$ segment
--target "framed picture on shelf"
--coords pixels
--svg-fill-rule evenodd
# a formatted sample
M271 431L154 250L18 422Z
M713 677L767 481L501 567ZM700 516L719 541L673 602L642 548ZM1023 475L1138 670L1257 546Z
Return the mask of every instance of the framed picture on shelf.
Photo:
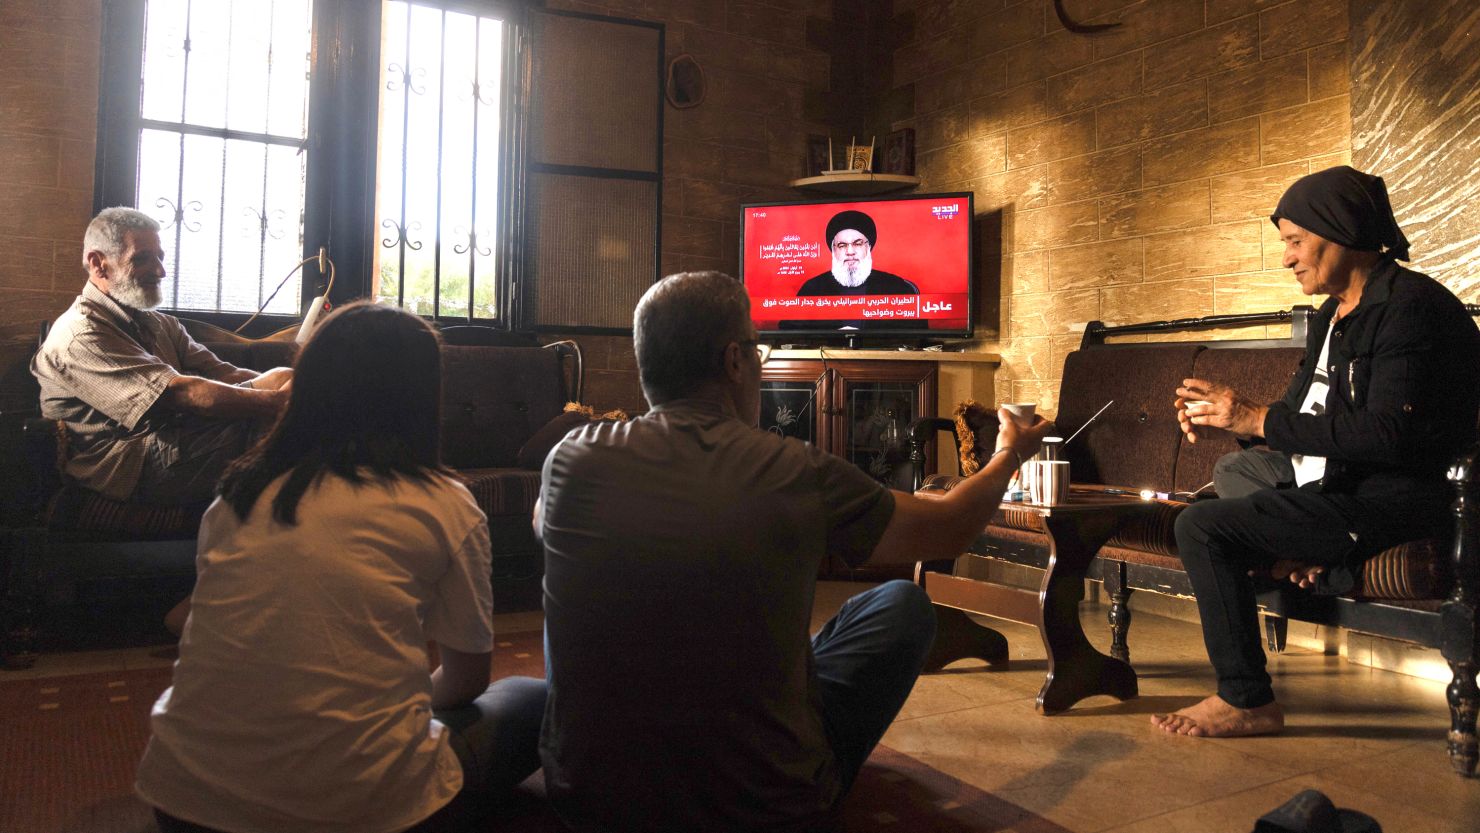
M830 145L828 136L817 134L808 134L805 163L805 176L810 177L818 176L831 169L831 161L829 157Z
M876 172L913 176L915 172L915 140L913 128L904 128L892 132L886 136L881 148L881 152Z
M847 147L849 151L848 170L855 172L869 173L872 168L874 153L873 145L855 145L851 144Z

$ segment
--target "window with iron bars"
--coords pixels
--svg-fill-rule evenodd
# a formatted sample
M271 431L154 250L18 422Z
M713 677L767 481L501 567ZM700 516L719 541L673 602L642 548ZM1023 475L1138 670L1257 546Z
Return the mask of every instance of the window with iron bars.
M388 2L383 13L377 206L378 244L372 296L429 317L480 320L499 318L499 264L508 253L496 244L500 235L500 167L505 59L505 27L499 19L416 2Z
M329 279L311 258L323 247L338 269L333 301L365 296L433 317L497 322L506 320L510 200L512 101L508 88L514 40L507 9L500 3L450 0L116 0L107 6L96 206L135 205L160 220L166 255L165 307L228 326L263 308L265 327L288 324Z

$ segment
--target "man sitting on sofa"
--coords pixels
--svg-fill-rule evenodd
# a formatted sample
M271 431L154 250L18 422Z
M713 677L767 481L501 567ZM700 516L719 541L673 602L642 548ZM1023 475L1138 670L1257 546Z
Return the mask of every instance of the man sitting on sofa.
M1285 243L1284 260L1306 295L1329 295L1313 319L1303 360L1282 401L1265 406L1213 381L1187 378L1176 392L1179 421L1190 443L1208 428L1221 428L1261 445L1223 457L1214 469L1218 500L1194 503L1178 516L1175 528L1178 550L1195 592L1206 643L1218 680L1217 694L1178 712L1153 717L1153 724L1170 733L1210 737L1274 733L1284 726L1260 642L1255 596L1256 579L1268 575L1320 592L1339 594L1353 589L1362 561L1391 546L1440 533L1447 523L1451 495L1445 481L1446 466L1473 436L1480 402L1480 333L1458 299L1440 283L1396 264L1408 258L1408 242L1393 217L1384 182L1344 165L1306 176L1289 187L1271 218Z
M1003 418L995 453L983 469L937 502L890 491L841 458L758 428L762 361L743 284L717 271L671 275L648 290L634 312L634 337L641 384L653 410L630 422L593 424L567 435L546 458L536 525L546 548L545 603L549 692L541 750L548 792L561 815L580 832L816 830L840 800L904 702L934 641L934 612L921 587L906 581L889 582L855 596L813 638L808 639L818 567L830 552L854 565L949 558L959 554L995 512L1010 475L1052 426L1043 420L1022 430Z
M40 404L43 417L65 422L68 434L67 475L83 486L114 500L162 504L201 504L213 498L216 482L228 463L244 451L258 424L273 419L287 400L292 371L282 367L261 374L225 363L189 336L176 317L153 311L161 303L160 283L166 275L158 222L131 207L106 208L88 225L83 242L83 263L89 276L81 294L54 323L30 366L41 387Z

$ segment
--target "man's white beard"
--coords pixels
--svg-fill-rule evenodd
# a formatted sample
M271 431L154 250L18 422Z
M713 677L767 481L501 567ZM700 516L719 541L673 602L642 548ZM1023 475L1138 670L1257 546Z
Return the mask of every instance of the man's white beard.
M856 287L864 283L870 275L872 270L871 252L862 256L852 267L852 271L849 270L849 264L842 260L834 258L832 269L832 275L842 286L850 288Z
M162 288L157 284L150 287L142 286L129 275L120 274L111 280L108 294L118 303L136 310L153 310L162 303Z

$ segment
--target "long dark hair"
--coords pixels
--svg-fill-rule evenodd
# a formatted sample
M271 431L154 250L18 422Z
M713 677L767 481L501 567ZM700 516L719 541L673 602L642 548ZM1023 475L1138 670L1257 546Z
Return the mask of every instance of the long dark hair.
M398 475L427 482L434 472L451 473L440 464L440 338L422 318L397 308L363 302L344 306L325 319L302 350L296 362L288 405L268 434L227 470L220 483L220 495L244 521L267 485L286 472L288 477L272 503L272 517L286 525L296 524L296 509L306 490L328 472L358 484L369 476L386 481Z

